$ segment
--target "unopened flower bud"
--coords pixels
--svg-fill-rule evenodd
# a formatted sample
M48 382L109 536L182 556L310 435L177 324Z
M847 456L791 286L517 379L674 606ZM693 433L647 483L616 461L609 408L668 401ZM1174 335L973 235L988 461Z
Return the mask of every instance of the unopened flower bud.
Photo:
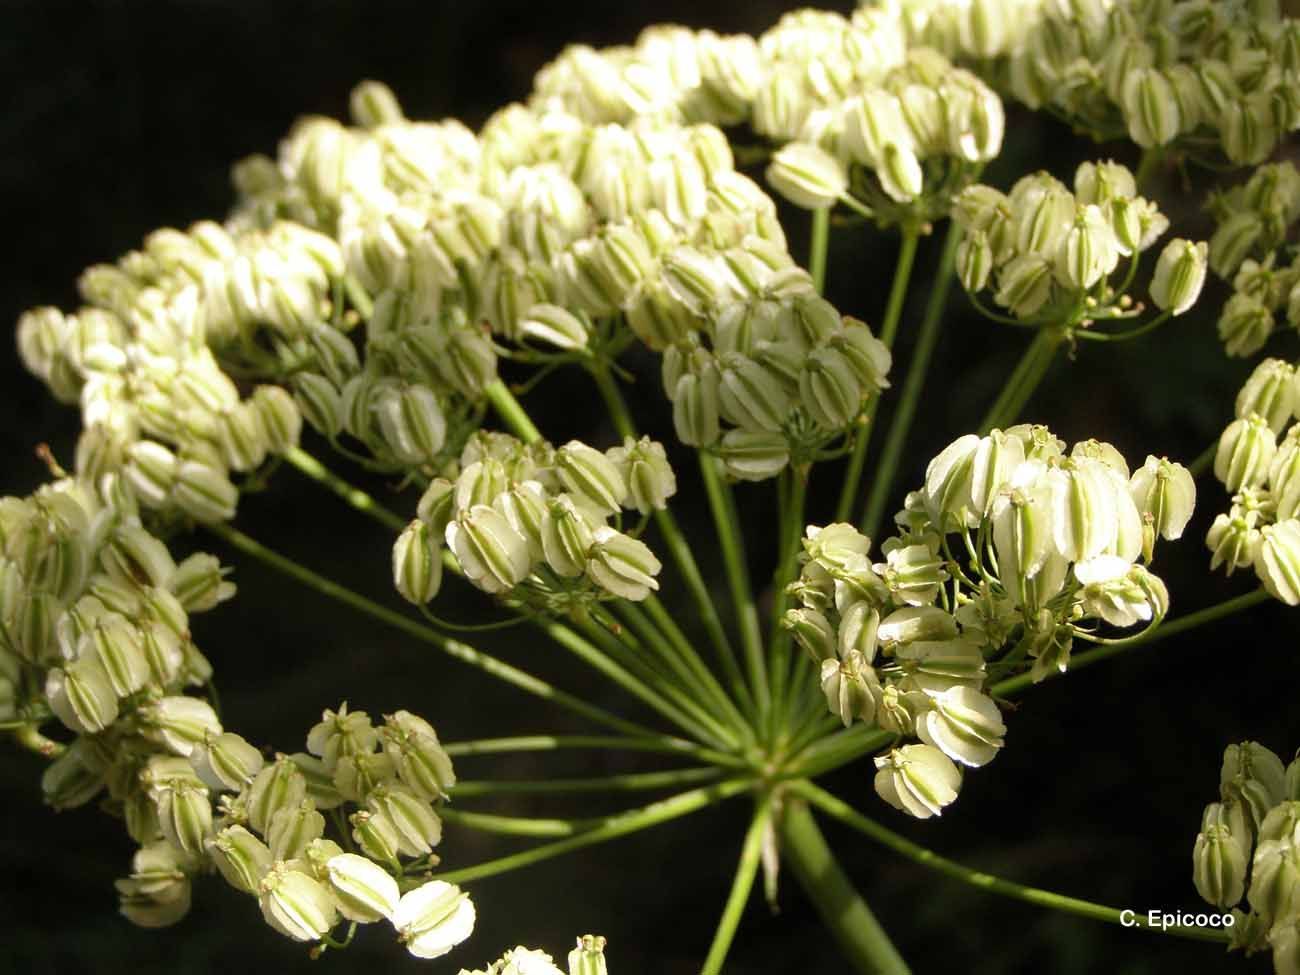
M337 387L327 378L319 374L302 372L294 376L293 381L295 402L305 420L316 430L327 438L336 438L343 429L343 403Z
M1288 920L1300 906L1300 846L1288 839L1283 841L1262 841L1257 845L1251 866L1251 880L1247 896L1251 907L1257 912L1276 923Z
M161 698L139 708L137 713L144 736L179 756L188 757L196 746L204 742L209 734L219 735L222 730L218 717L209 703L193 696L180 695Z
M255 391L251 401L259 416L268 449L274 454L283 454L297 445L301 434L302 414L292 396L283 388L276 386L259 386Z
M688 446L708 447L716 443L720 435L718 386L716 378L689 373L681 376L672 392L674 427L679 439Z
M393 762L402 781L418 795L429 801L445 799L456 780L451 760L441 745L432 726L417 716L403 710L388 716L381 732L385 750Z
M192 856L199 856L204 852L207 841L212 832L212 807L207 788L194 782L184 781L174 781L155 791L155 800L159 825L165 838L176 848Z
M622 446L614 448L608 452L609 458L615 463L629 488L629 501L636 510L643 514L664 508L668 498L676 493L676 478L667 458L663 445L643 436L638 442L628 437Z
M1232 493L1244 486L1257 486L1264 482L1277 450L1275 436L1266 419L1257 413L1233 421L1224 431L1220 438L1214 461L1214 474Z
M1172 85L1162 72L1152 68L1139 68L1129 74L1123 83L1121 101L1130 137L1140 146L1146 148L1167 145L1178 135L1181 125L1178 103Z
M1226 909L1239 903L1244 893L1250 842L1249 829L1241 818L1240 808L1233 804L1212 803L1207 807L1203 816L1201 832L1196 837L1193 852L1193 880L1199 894L1210 904Z
M81 738L74 742L46 768L41 778L41 790L46 804L59 811L84 805L101 792L105 786L105 767L103 761L95 752L90 739Z
M781 625L791 632L796 642L807 651L815 663L837 659L836 631L823 614L813 609L804 608L788 610L782 619Z
M1128 487L1143 519L1149 519L1153 532L1168 541L1180 538L1193 512L1196 496L1194 480L1189 470L1181 464L1149 455L1143 466L1132 475Z
M1289 519L1260 528L1260 543L1254 562L1256 573L1266 590L1275 598L1291 606L1300 605L1300 520Z
M138 586L167 586L177 569L165 545L141 527L127 524L120 527L109 542L100 557L105 569L115 580Z
M1210 567L1212 572L1224 564L1229 575L1236 570L1254 565L1258 552L1261 538L1259 529L1255 527L1255 518L1221 513L1215 519L1207 534L1207 544L1213 553Z
M896 808L917 818L925 819L938 814L956 798L961 782L961 773L951 760L938 749L930 745L918 744L894 749L887 755L876 758L875 788L880 797Z
M588 934L578 938L576 947L569 953L568 960L569 975L608 975L607 965L604 956L606 939L601 936Z
M848 180L843 167L837 159L817 146L799 142L789 142L775 153L766 173L768 183L779 193L797 206L812 210L832 207L847 190Z
M588 552L586 572L593 582L610 592L632 601L642 601L659 588L655 577L663 566L644 542L605 526L598 526L593 533L593 543Z
M366 711L350 710L345 701L336 712L328 709L323 712L321 721L312 727L307 738L308 751L321 758L327 769L333 770L341 758L359 755L365 755L373 752L380 736L372 724Z
M385 818L394 828L397 839L397 853L404 856L419 856L429 853L441 840L441 822L428 801L401 785L385 784L371 791L366 798L367 807L375 816Z
M1296 407L1298 393L1295 367L1281 359L1269 358L1259 363L1238 393L1235 405L1235 416L1247 417L1254 413L1264 417L1273 432L1278 435L1288 426Z
M303 776L291 759L282 756L259 772L252 781L246 793L246 805L249 824L256 831L265 834L275 813L281 809L298 805L306 796L306 783Z
M799 379L801 402L812 418L820 425L829 430L843 429L857 416L862 404L863 390L847 357L831 346L816 350L808 356Z
M1208 262L1208 245L1204 241L1197 243L1176 237L1166 245L1157 262L1150 289L1151 296L1156 306L1177 316L1188 310L1198 298L1204 283Z
M1240 357L1250 356L1262 348L1273 330L1275 323L1271 310L1256 298L1243 294L1234 294L1225 304L1217 323L1217 332L1229 356Z
M719 452L728 474L739 480L759 481L775 476L789 464L789 445L782 434L740 430L731 430L723 437Z
M986 231L979 229L967 231L958 247L956 258L957 273L963 287L969 292L973 294L983 290L987 284L994 266L994 255Z
M566 444L556 452L556 467L559 478L567 490L589 502L597 510L611 515L618 511L628 494L628 487L618 467L601 452L575 440Z
M1248 741L1225 748L1220 778L1220 793L1223 800L1240 803L1253 829L1258 829L1268 812L1285 797L1285 770L1279 757L1269 749L1256 742Z
M529 574L530 562L527 541L515 530L504 516L488 506L479 505L471 508L449 523L446 530L446 540L469 580L483 590L494 593L509 591Z
M141 635L137 627L116 613L109 613L96 621L78 643L78 657L94 656L102 664L111 686L118 697L125 697L143 688L150 675Z
M260 752L239 735L229 732L207 735L203 741L195 744L189 755L190 762L201 780L213 791L241 792L263 768L264 761Z
M94 734L102 731L115 721L119 714L118 697L102 664L94 656L76 660L63 669L56 668L49 671L46 679L45 694L51 709L67 727L82 734Z
M572 312L555 305L540 303L532 306L520 325L521 335L565 351L575 351L586 348L590 330L587 324Z
M207 844L207 851L222 877L235 889L248 893L257 893L261 880L271 868L273 858L269 849L264 843L242 826L232 825L221 830Z
M876 697L880 690L876 674L862 654L856 651L851 651L841 659L824 659L821 664L821 687L830 713L838 717L847 729L857 718L869 725L874 721L876 707Z
M119 909L123 916L136 925L147 928L157 928L174 924L187 914L191 903L191 883L184 867L185 856L163 841L142 847L134 856L131 875L114 882L120 897Z
M425 522L417 519L411 522L395 542L392 553L392 569L395 588L406 600L416 605L423 605L431 601L440 589L442 566L438 541Z
M998 289L995 299L998 304L1008 309L1018 318L1029 318L1045 304L1050 294L1053 281L1051 267L1047 260L1035 253L1027 253L1014 258L1000 269L998 279Z

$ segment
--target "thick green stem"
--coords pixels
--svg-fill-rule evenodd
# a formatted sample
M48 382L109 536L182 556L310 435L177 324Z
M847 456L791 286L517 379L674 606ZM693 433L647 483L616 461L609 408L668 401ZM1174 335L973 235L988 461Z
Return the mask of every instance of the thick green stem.
M861 523L863 533L874 539L888 502L906 441L918 407L928 368L939 338L947 297L952 280L956 252L961 238L961 227L954 221L950 221L937 269L931 283L930 293L900 397L894 412L879 463L874 471L865 514Z
M919 239L918 229L910 225L904 225L899 253L884 317L878 337L887 346L892 348L902 312ZM869 415L856 434L837 508L835 520L839 522L850 521L856 502L867 453L874 416L879 403L879 394L874 394L868 405Z
M736 700L746 700L745 686L735 651L730 642L691 549L670 510L664 508L655 511L654 516L658 528L697 608L702 622L711 639ZM625 437L633 437L637 435L621 393L609 370L598 365L593 367L590 371L618 432Z
M654 790L703 782L720 777L724 772L716 767L697 767L651 772L629 773L616 775L586 778L558 778L539 780L461 780L451 789L454 799L471 798L481 796L508 795L618 793Z
M529 674L457 640L447 637L310 570L296 562L268 548L247 535L225 524L212 524L205 527L231 546L324 595L387 624L519 689L555 703L606 727L638 737L664 738L660 733L622 718L563 691Z
M498 415L513 432L517 436L526 443L532 443L542 439L542 435L522 406L501 380L496 380L486 385L484 393Z
M732 492L720 469L720 461L700 451L699 460L702 477L714 519L748 671L751 691L757 703L760 726L766 721L771 705L771 691L764 666L763 643L760 624L747 564L740 522Z
M995 402L978 428L982 435L995 428L1003 428L1015 423L1020 413L1049 370L1063 336L1057 330L1044 327L1038 331Z
M773 795L765 792L757 801L755 812L745 836L733 883L700 975L717 975L721 972L752 890L761 860L763 846L770 828L773 809Z
M824 207L812 211L812 221L810 239L810 252L808 268L815 288L819 294L824 293L828 251L830 220L829 222L830 207Z
M870 909L853 887L835 859L805 802L794 798L785 802L781 815L780 836L783 853L794 874L854 969L863 975L909 975L909 968Z
M829 815L914 862L984 890L1037 905L1109 923L1130 926L1150 927L1144 913L1128 912L1133 916L1126 925L1121 916L1125 913L1118 909L1024 885L961 865L909 840L861 814L828 792L806 781L791 783L789 788ZM1204 928L1171 926L1163 929L1169 934L1200 940L1224 942L1229 938L1225 931Z
M611 840L679 818L751 789L752 780L740 779L695 789L632 811L605 818L592 828L578 835L464 868L436 874L436 878L451 883L461 883L493 876L519 869L571 851Z
M514 817L464 810L444 805L439 811L439 816L449 824L479 831L503 835L546 837L563 837L580 835L600 825L601 819L574 820L551 818Z

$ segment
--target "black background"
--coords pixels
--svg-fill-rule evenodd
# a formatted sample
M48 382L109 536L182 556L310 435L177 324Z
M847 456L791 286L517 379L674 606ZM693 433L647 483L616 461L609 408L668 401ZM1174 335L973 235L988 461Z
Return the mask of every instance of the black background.
M411 118L458 116L475 127L495 108L527 94L532 74L567 42L627 43L649 22L760 32L780 15L780 4L516 2L49 3L0 2L0 67L9 96L0 123L0 196L8 257L0 264L0 322L37 303L73 308L78 272L136 246L150 229L222 215L229 205L228 164L251 151L271 152L297 114L345 115L349 87L366 76L391 83ZM875 799L866 761L828 778L828 786L896 829L972 866L1120 907L1202 909L1191 883L1190 851L1203 804L1215 798L1221 749L1230 741L1257 738L1287 757L1298 746L1295 616L1274 605L1034 689L1011 720L1007 747L992 766L968 776L959 802L940 822L908 822ZM166 932L138 931L116 915L111 880L128 869L131 846L117 823L88 808L54 816L39 803L37 759L0 749L0 971L15 973L285 971L449 971L483 964L517 942L563 954L578 932L605 932L615 975L697 971L726 894L747 811L739 801L619 842L473 885L481 919L472 940L443 962L415 963L378 928L363 931L352 951L316 962L263 925L254 904L214 881L198 885L191 917ZM376 714L403 706L429 717L447 741L502 734L587 730L566 714L519 695L287 583L209 540L194 539L235 564L240 598L196 620L196 636L217 666L227 724L255 741L294 751L322 708L345 699ZM1267 971L1267 961L1222 960L1214 947L1110 927L982 894L901 860L832 824L826 830L851 875L918 973ZM1068 440L1094 436L1113 441L1136 466L1149 451L1189 461L1218 434L1249 365L1224 359L1212 328L1224 287L1209 286L1200 310L1125 348L1086 345L1055 368L1027 412ZM365 521L287 470L266 494L244 501L239 520L248 532L367 593L391 601L387 540ZM927 386L899 485L914 484L935 451L976 424L1026 340L973 316L957 293ZM0 352L0 491L22 495L43 480L32 446L45 441L69 459L78 419L22 370L10 345ZM782 877L779 917L755 899L743 921L729 970L743 972L843 971L834 947L791 877ZM1005 188L1019 173L1043 167L1068 180L1078 160L1112 156L1133 164L1131 145L1093 147L1057 124L1012 109L1007 149L985 178ZM844 228L832 240L828 293L843 310L879 322L897 243L870 229ZM1251 580L1209 577L1203 532L1226 501L1217 483L1202 479L1200 508L1184 540L1157 553L1178 614L1247 590ZM575 376L545 382L528 403L549 439L612 440L593 391ZM624 698L527 630L480 639L483 646L599 703L637 714ZM602 754L461 760L460 776L522 778L661 766ZM767 578L775 552L772 485L739 487L755 578ZM721 581L691 457L682 455L680 509L710 579ZM671 432L653 361L632 355L634 411L643 427L667 439ZM1169 174L1156 192L1180 236L1208 235L1198 199ZM521 844L448 827L443 853L449 866L473 863ZM478 802L477 807L524 814L595 815L619 804L602 799ZM904 364L938 248L924 241L897 351ZM829 466L815 474L810 521L827 518L839 475ZM472 617L484 600L450 584L441 607ZM403 512L416 500L359 474L356 478ZM806 214L789 213L793 253L806 254ZM1288 331L1269 352L1295 358L1295 335ZM669 576L664 598L685 610L678 581Z

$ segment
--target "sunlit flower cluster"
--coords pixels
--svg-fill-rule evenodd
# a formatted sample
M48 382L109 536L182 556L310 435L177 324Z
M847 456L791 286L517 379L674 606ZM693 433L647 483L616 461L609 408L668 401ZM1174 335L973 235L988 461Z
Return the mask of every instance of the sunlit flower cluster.
M607 523L626 509L646 515L664 508L677 486L663 446L644 437L601 452L576 440L557 448L541 440L528 446L508 435L479 432L467 443L457 468L432 482L419 503L419 515L399 537L393 551L394 583L403 597L421 606L436 596L441 580L441 547L444 542L467 579L480 589L517 602L557 611L600 594L637 601L656 589L660 562L643 542Z
M1220 800L1206 806L1193 850L1193 877L1197 891L1209 904L1233 912L1232 947L1250 954L1271 949L1275 971L1284 975L1300 967L1300 756L1286 766L1273 751L1256 742L1249 741L1226 748L1220 778ZM1246 898L1246 909L1237 906Z
M1029 669L1035 681L1068 668L1074 640L1106 642L1101 625L1117 629L1157 625L1169 607L1165 585L1147 567L1156 538L1178 539L1191 515L1196 489L1184 467L1152 456L1134 473L1113 445L1083 440L1070 450L1044 427L1026 426L959 438L930 462L923 490L913 493L897 519L899 533L881 545L880 562L870 559L871 541L847 524L808 528L802 577L791 587L803 606L788 613L785 623L818 664L829 709L849 726L855 719L922 743L900 746L878 760L877 790L890 804L924 819L956 799L962 767L979 767L993 760L1007 729L989 689L994 677Z

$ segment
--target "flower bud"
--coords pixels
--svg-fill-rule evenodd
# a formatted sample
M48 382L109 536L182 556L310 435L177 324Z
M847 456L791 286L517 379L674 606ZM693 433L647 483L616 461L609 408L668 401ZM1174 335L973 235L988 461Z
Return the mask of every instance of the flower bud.
M385 751L392 760L402 781L418 795L429 801L446 799L456 780L451 760L442 747L432 726L417 716L403 710L387 717L385 726L381 730Z
M576 351L587 348L590 328L584 321L565 309L555 305L541 303L532 305L519 327L523 336L566 351Z
M327 882L342 915L349 920L364 923L390 918L396 910L400 897L398 885L389 874L374 862L355 854L344 853L333 857L325 863Z
M306 797L306 780L291 759L282 755L273 763L265 767L254 777L246 792L246 805L249 825L255 830L265 835L276 812L281 809L296 806Z
M1209 242L1209 257L1211 269L1221 278L1230 281L1240 266L1254 250L1265 230L1263 221L1259 213L1252 209L1231 212L1219 225Z
M1139 68L1128 75L1123 82L1121 102L1130 137L1140 146L1146 148L1167 145L1178 135L1181 125L1178 103L1172 85L1162 72L1151 68Z
M730 430L723 436L719 451L728 475L739 480L758 481L773 477L789 464L789 446L784 436L780 434L741 430Z
M140 631L123 617L111 612L96 621L78 643L77 656L82 657L94 656L102 665L114 692L119 698L128 696L144 687L150 676Z
M958 246L956 261L957 274L964 289L973 294L983 290L987 284L994 266L994 255L985 230L975 229L967 232Z
M720 435L718 385L715 377L687 373L681 376L672 392L674 428L681 443L691 446L707 447L716 443Z
M775 375L756 361L740 354L730 353L720 359L719 403L723 417L747 431L779 432L788 418L791 401L789 392Z
M932 518L942 527L954 522L959 525L971 525L979 523L970 510L972 506L971 489L974 459L982 439L972 433L957 439L932 459L927 467L924 488L926 504Z
M608 975L607 965L604 957L605 937L588 934L578 938L576 947L569 953L568 960L569 975Z
M262 879L271 868L273 858L268 847L241 825L232 825L221 830L207 844L207 850L213 862L224 879L235 889L248 893L257 893Z
M343 430L344 420L342 399L336 386L324 376L314 373L301 372L293 377L294 394L295 402L305 420L316 430L329 439L335 439Z
M1214 475L1233 493L1245 486L1257 486L1263 484L1277 449L1274 434L1265 418L1256 413L1233 421L1221 436L1214 460Z
M440 549L437 539L425 523L417 519L411 522L398 538L392 550L392 569L395 587L406 600L416 605L424 605L434 598L440 588L442 568Z
M629 499L631 506L644 515L666 507L667 499L676 493L676 478L668 461L663 445L643 436L638 442L626 437L623 445L609 450L608 455L629 487Z
M259 466L265 459L269 445L267 432L256 409L251 402L238 404L222 413L217 424L217 435L223 462L232 469L239 471L249 471Z
M299 872L283 862L275 862L259 883L259 903L265 920L275 930L297 941L318 941L336 924L338 912L334 901L326 887L307 874Z
M120 899L120 913L134 924L147 928L157 928L174 924L187 914L191 903L191 883L182 865L185 858L165 843L154 843L139 849L133 859L132 874L115 882Z
M1064 287L1087 292L1100 279L1114 270L1119 258L1119 244L1109 223L1098 206L1089 205L1079 208L1072 225L1055 252L1053 269L1057 279Z
M821 687L827 702L829 712L839 718L847 729L855 719L860 719L869 726L874 721L876 708L876 696L881 691L875 672L861 652L851 650L841 659L824 659L821 663Z
M174 570L167 587L185 611L192 612L207 611L234 596L236 589L235 585L224 578L231 570L222 568L215 556L203 553L195 553L187 558ZM166 597L159 596L160 601Z
M1002 746L1006 728L996 703L989 697L970 687L958 685L932 697L932 708L917 716L916 732L923 742L939 749L948 757L969 767L979 767L991 761Z
M167 586L177 569L165 545L141 527L127 524L119 527L100 556L105 569L114 580L135 586Z
M302 414L292 396L283 388L276 386L259 386L254 392L251 402L258 415L268 449L274 454L284 454L298 444L301 432Z
M1256 573L1270 595L1290 606L1300 605L1300 520L1290 519L1260 528L1260 543L1254 562Z
M417 796L414 792L400 785L384 784L370 791L366 798L367 807L375 816L385 818L394 828L397 839L397 853L404 856L419 856L430 853L441 840L441 821L431 807L429 801Z
M1259 743L1249 741L1226 747L1224 754L1220 780L1220 794L1224 801L1239 803L1254 829L1258 829L1268 812L1285 797L1285 769L1276 754Z
M419 501L417 508L417 516L428 525L431 533L439 538L443 538L447 525L456 513L454 484L445 478L435 478L431 482Z
M815 663L837 660L836 631L823 614L815 609L804 608L788 610L782 618L781 625L792 633L795 641L809 653Z
M315 803L309 797L295 806L281 808L273 815L266 835L272 854L276 860L290 860L302 857L310 844L323 836L325 824L324 818L316 809Z
M399 940L414 957L429 959L440 957L469 937L474 927L475 909L470 897L454 885L435 880L424 884L402 896L390 919L398 933Z
M977 688L981 686L985 675L984 659L977 643L972 638L962 637L941 641L915 641L897 646L894 656L907 678L909 687L923 690L932 695L942 693L956 684Z
M837 159L815 145L791 141L775 153L766 172L767 182L781 195L798 207L812 210L832 207L847 190L848 182L844 168Z
M166 504L176 475L177 462L175 454L162 445L152 441L136 441L127 450L128 462L124 472L126 479L141 503L150 508L161 508Z
M1264 417L1274 434L1279 434L1286 428L1297 406L1296 369L1290 364L1275 358L1268 358L1259 363L1238 393L1235 406L1235 416L1248 417L1253 413Z
M446 439L446 419L433 391L422 385L409 385L398 389L385 389L376 398L376 412L385 444L401 462L415 464L428 463L435 460Z
M264 761L259 751L239 735L227 732L207 735L203 741L195 744L189 755L189 760L199 777L207 787L215 791L239 792L243 790L263 768Z
M189 461L184 461L179 464L172 497L181 510L200 523L208 524L231 520L234 516L240 492L230 481L223 471L205 464Z
M1237 569L1253 566L1258 553L1261 537L1253 516L1218 514L1207 534L1207 544L1213 553L1210 567L1212 572L1222 565L1226 565L1226 571L1229 575Z
M949 758L936 748L925 744L903 746L875 759L877 770L874 784L878 795L892 806L917 818L925 819L938 814L956 798L961 782L961 773Z
M593 543L588 552L588 560L585 567L588 577L599 586L623 598L634 601L642 601L659 588L655 577L663 566L644 542L605 526L598 526L593 533Z
M54 668L46 675L45 694L51 709L67 727L81 734L95 734L102 731L115 721L119 714L118 697L102 664L94 656L76 660L63 669Z
M1196 302L1204 283L1208 261L1208 244L1204 241L1197 243L1176 237L1167 244L1159 257L1150 287L1151 297L1158 308L1175 316L1183 314Z
M105 786L105 768L100 756L96 755L90 739L79 738L48 765L41 777L41 788L45 803L55 810L60 811L84 805L101 792Z
M591 503L594 508L604 514L613 514L617 512L628 495L628 487L616 464L599 451L575 440L566 444L556 452L556 469L560 480L567 490Z
M843 354L862 387L867 392L877 391L890 387L887 378L891 365L891 354L889 348L874 336L866 323L846 316L843 320L843 326L829 335L827 341L830 346Z
M1250 356L1263 347L1275 325L1272 312L1256 298L1242 294L1233 294L1225 304L1217 324L1217 332L1229 356L1238 357Z
M1282 841L1262 841L1257 844L1251 867L1251 880L1247 896L1251 907L1260 914L1276 923L1288 920L1300 907L1300 847L1289 839Z
M374 751L380 735L372 725L368 714L364 711L349 710L345 701L336 712L328 709L323 712L321 721L312 727L307 738L307 747L309 752L321 758L326 768L332 771L342 758L369 754Z
M814 421L829 431L846 428L858 414L862 406L863 390L847 357L832 347L824 347L809 354L799 378L799 390L802 404Z
M579 576L585 571L590 551L594 542L595 523L591 515L578 505L572 496L566 494L552 499L546 510L541 527L543 552L548 565L561 576L569 578Z
M208 734L219 735L222 730L217 714L206 701L190 696L168 696L140 707L137 712L144 736L177 755L188 757L196 746L204 742Z
M948 577L944 562L926 545L917 544L897 547L888 552L885 563L874 566L875 571L880 575L892 596L897 600L907 605L916 606L932 603L936 598L940 587L947 581Z
M507 592L526 578L531 567L527 542L511 525L505 517L490 507L480 505L472 507L447 525L446 540L470 582L489 593Z
M1269 841L1287 841L1296 835L1296 830L1300 823L1300 801L1288 798L1270 810L1260 825L1258 838L1260 842Z
M203 854L207 842L212 833L212 808L207 789L195 782L179 780L153 790L159 824L166 840L176 848L192 856L199 856Z
M1215 803L1208 805L1203 816L1201 831L1196 838L1193 851L1193 880L1199 894L1210 904L1226 909L1240 902L1244 893L1250 842L1250 834L1237 806Z
M1029 318L1047 302L1053 282L1051 267L1047 260L1035 253L1027 253L1014 258L1000 269L995 302L1008 309L1018 318Z

